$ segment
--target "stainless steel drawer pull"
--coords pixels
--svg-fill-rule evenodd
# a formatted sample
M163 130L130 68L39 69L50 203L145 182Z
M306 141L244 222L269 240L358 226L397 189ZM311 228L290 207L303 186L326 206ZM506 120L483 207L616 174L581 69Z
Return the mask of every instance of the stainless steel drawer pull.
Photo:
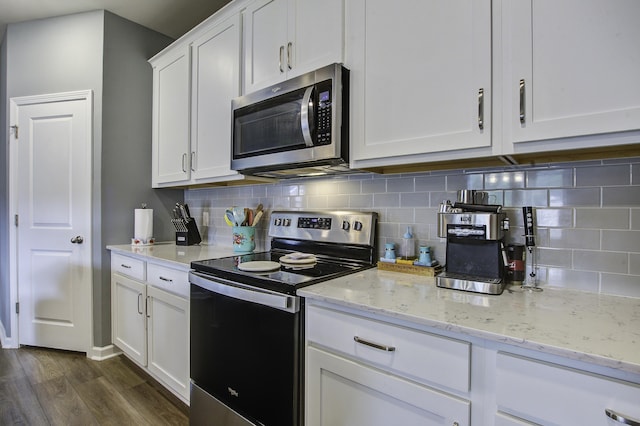
M187 165L186 167L187 159L187 153L183 153L182 158L182 170L185 174L187 171Z
M289 42L287 45L287 65L289 70L293 69L292 68L292 42Z
M372 342L362 339L357 336L354 336L354 341L377 349L389 352L392 352L396 350L396 348L392 346L388 346Z
M605 409L605 412L608 417L618 422L626 425L635 426L640 426L640 420L639 420L625 416L610 409Z
M121 268L122 267L126 269L130 269L133 267L129 266L131 265L121 264Z
M484 130L484 89L480 88L478 92L478 126L480 130Z
M519 105L520 109L519 114L520 123L523 124L525 123L525 81L526 80L522 79L519 82Z
M168 278L162 277L164 276L159 276L159 279L163 281L169 282L173 282L173 280Z
M141 305L141 299L143 295L141 294L143 293L139 293L138 296L138 304L137 309L138 307L138 312L141 316L143 313L140 307Z

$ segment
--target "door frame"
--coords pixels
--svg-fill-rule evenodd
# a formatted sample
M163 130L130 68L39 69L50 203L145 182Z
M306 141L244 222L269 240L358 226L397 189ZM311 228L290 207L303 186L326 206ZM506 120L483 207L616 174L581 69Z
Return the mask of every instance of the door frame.
M75 91L18 97L10 97L10 126L14 126L17 125L18 112L19 106L52 102L74 101L75 100L84 101L88 120L86 137L90 146L87 152L87 161L93 166L93 124L94 120L93 113L93 90L88 90ZM14 218L13 225L9 226L9 300L9 308L11 312L11 338L2 343L4 348L19 348L19 319L15 307L18 300L18 261L17 250L18 246L17 235L17 229ZM17 140L15 136L16 128L10 127L9 138L9 215L10 221L12 215L15 219L18 209L18 153ZM92 351L94 339L93 332L93 283L90 283L89 299L89 317L90 323L86 350L88 357L92 355ZM90 249L91 268L93 266L93 260L92 249Z

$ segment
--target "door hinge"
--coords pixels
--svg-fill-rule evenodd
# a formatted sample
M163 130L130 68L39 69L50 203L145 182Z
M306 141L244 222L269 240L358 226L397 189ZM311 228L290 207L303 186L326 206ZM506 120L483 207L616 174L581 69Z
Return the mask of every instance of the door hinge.
M19 129L17 125L13 125L9 127L14 130L14 135L15 139L18 139Z
M18 227L19 221L19 215L17 214L15 214L14 219L14 223L16 227Z
M16 314L19 314L19 302L16 302L15 307Z

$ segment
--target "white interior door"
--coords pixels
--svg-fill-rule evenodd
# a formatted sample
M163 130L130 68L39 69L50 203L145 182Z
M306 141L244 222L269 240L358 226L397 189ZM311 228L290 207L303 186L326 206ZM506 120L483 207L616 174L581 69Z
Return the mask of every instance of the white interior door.
M18 344L58 348L88 352L91 344L91 150L92 133L91 92L82 92L57 95L12 99L11 122L18 125L13 137L16 154L12 158L16 163L13 199L16 205L17 223L15 243L17 247L17 282L19 309Z

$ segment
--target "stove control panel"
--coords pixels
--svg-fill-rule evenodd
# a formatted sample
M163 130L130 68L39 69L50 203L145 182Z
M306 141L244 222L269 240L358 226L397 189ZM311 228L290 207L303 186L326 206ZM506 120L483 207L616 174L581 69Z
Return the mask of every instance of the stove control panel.
M291 238L305 240L373 245L378 217L376 212L337 211L274 211L271 215L269 231L269 236L277 238Z

